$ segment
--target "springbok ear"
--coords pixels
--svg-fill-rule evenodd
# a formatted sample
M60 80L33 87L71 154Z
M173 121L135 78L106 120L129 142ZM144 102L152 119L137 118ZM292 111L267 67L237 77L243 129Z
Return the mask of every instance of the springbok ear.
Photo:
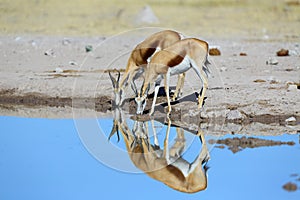
M120 140L119 131L119 127L116 121L114 119L114 123L110 134L108 138L108 141L110 141L110 139L115 133L116 131L117 133L117 140L118 138L117 142L121 141Z
M138 95L137 88L134 80L133 79L131 86L131 87L134 92L137 97Z
M111 75L110 71L109 70L109 75L112 82L113 88L116 88L117 84L117 82L115 78Z

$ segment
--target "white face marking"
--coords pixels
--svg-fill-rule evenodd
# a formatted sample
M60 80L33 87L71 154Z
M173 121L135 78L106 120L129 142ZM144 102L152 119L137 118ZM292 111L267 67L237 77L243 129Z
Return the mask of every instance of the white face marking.
M185 72L191 68L191 60L189 56L187 54L182 61L182 62L177 65L168 69L170 69L170 74L173 75L181 74L181 73Z
M146 96L141 96L143 97L136 97L135 99L137 107L137 111L136 114L143 114L144 108L145 110L146 102Z
M117 106L121 105L122 101L122 91L119 89L114 91L115 99L115 103Z
M147 137L147 130L145 126L145 123L140 121L135 121L134 124L133 130L132 130L134 134L136 137L146 139Z

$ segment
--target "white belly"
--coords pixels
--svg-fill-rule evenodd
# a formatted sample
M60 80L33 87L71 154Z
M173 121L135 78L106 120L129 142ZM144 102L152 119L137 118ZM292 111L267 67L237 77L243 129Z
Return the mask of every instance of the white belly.
M173 67L169 68L170 70L170 75L175 75L180 74L184 72L185 72L191 68L191 64L189 56L185 56L181 63Z

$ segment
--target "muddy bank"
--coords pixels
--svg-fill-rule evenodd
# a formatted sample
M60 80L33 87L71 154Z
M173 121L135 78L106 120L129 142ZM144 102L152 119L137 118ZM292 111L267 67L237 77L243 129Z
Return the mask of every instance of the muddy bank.
M228 119L228 110L223 110L224 115L203 117L201 112L190 112L191 107L182 106L180 101L178 104L172 105L173 109L170 116L172 121L172 125L181 127L191 132L196 133L199 125L210 134L218 135L231 134L262 135L279 135L283 133L288 133L295 134L299 133L300 127L300 116L294 115L272 115L268 114L262 115L251 115L245 114L245 118L236 120ZM102 96L95 98L89 98L53 97L36 93L31 93L23 95L19 95L13 90L2 90L0 93L0 112L4 115L8 115L29 117L64 118L100 117L113 118L112 103L111 98L107 96ZM146 114L139 116L135 115L135 104L133 99L127 99L123 108L132 119L145 121L151 118ZM165 123L166 119L166 115L165 111L167 106L163 103L164 106L158 105L152 119ZM289 124L286 120L293 116L296 120ZM160 95L158 102L165 102L165 97ZM148 104L151 105L151 97ZM196 102L189 102L189 104L193 103L196 104ZM184 111L179 109L185 108ZM147 107L146 112L149 107Z
M38 93L29 93L22 95L15 95L13 90L2 90L0 93L0 106L8 108L20 105L30 107L34 109L34 107L67 107L87 109L94 109L98 112L106 112L111 109L111 101L110 97L106 96L101 97L97 98L83 98L61 97L57 97L59 96L53 97L49 96ZM76 100L76 104L72 103ZM89 106L93 104L95 106Z
M106 113L112 111L112 99L108 96L101 96L96 98L62 97L53 97L37 93L30 93L22 95L17 95L14 89L10 90L0 90L0 103L1 107L12 108L19 105L32 108L37 107L68 107L84 109L93 109L97 112ZM256 122L266 124L273 124L284 125L288 124L287 119L294 116L295 120L289 125L295 125L300 123L300 116L294 115L272 115L270 114L256 115L244 113L245 117L241 119L230 119L228 113L223 116L209 116L203 117L200 112L194 113L188 112L188 108L182 111L180 105L176 110L176 103L180 104L180 102L171 103L175 108L171 111L170 117L175 123L183 120L186 114L190 114L191 123L195 124L203 122L217 122L224 123L247 124ZM165 96L159 96L157 100L158 105L153 118L165 118L167 106L164 102L166 101ZM145 121L151 119L147 114L151 108L153 95L150 93L147 106L145 109L145 114L140 116L133 116L134 119ZM136 107L134 99L127 99L123 107L128 109L130 115L135 115ZM196 104L196 100L192 103ZM232 105L227 107L233 107Z
M228 149L234 153L236 153L245 149L248 148L266 147L273 146L287 145L291 146L296 144L293 141L287 142L278 141L261 139L260 138L248 137L244 137L246 136L239 138L238 137L223 139L214 140L212 139L208 141L208 143L213 144L218 144L215 147L224 149L226 145Z

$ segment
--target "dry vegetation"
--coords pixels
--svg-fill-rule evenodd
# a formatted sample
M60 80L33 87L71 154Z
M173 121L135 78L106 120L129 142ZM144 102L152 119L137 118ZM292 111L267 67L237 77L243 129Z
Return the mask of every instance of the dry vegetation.
M148 0L144 1L130 0L125 1L109 0L75 0L71 1L51 0L0 0L0 30L1 34L8 34L23 33L27 34L72 35L109 35L118 33L122 31L134 28L141 25L135 24L135 17L140 10L146 5L150 5L160 22L154 26L167 27L183 31L188 34L209 37L211 36L224 38L237 36L252 37L262 37L266 34L269 35L292 38L299 37L300 27L300 6L292 1L268 0L263 1L257 0L182 0Z

